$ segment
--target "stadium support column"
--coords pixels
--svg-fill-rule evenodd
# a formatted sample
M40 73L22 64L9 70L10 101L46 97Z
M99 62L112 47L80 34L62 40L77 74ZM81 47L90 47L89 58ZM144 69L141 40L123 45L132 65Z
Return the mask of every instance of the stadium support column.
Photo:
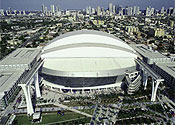
M148 78L148 74L147 73L143 73L143 78L144 90L146 90Z
M154 89L155 85L154 87L154 79L152 79L152 92L151 97L151 101L153 101Z
M41 94L39 86L38 77L38 70L35 74L35 81L34 79L35 87L36 96L37 98L41 97Z
M31 98L30 89L30 85L23 84L19 84L22 88L22 89L24 92L25 97L27 105L27 114L31 116L34 112L34 111Z
M156 99L157 90L160 83L161 82L156 80L154 81L153 82L153 86L154 86L152 90L152 92L151 101L155 101ZM154 85L155 82L155 87Z

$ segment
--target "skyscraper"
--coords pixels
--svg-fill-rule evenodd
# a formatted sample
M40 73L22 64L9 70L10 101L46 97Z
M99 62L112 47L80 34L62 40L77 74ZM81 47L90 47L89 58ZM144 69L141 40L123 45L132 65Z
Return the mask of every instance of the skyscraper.
M86 9L86 14L92 14L92 11L91 6L87 6Z
M173 12L173 7L169 7L167 14L170 16Z
M89 14L89 9L87 5L86 10L86 14Z
M46 6L45 9L45 15L48 15L48 11Z
M173 15L175 15L175 7L173 10Z
M58 16L59 8L60 7L56 6L55 15Z
M56 6L56 16L61 16L61 12L59 6Z
M42 6L42 13L45 13L45 7L43 3Z
M123 16L121 15L123 15L123 10L122 6L119 6L119 15Z
M52 16L53 15L55 14L55 9L54 5L50 5L51 9Z
M133 15L132 10L133 12L133 8L131 7L130 7L128 9L128 15Z
M161 11L161 12L159 13L164 14L164 6L163 8L162 6Z
M112 15L113 7L112 3L109 3L109 14Z
M150 8L152 7L150 6L146 8L146 16L150 16L154 14L154 8Z
M59 10L59 7L57 5L56 8L56 14Z
M102 15L105 15L106 14L104 8L102 7L101 9Z
M128 10L129 10L128 6L126 6L124 11L124 15L128 15Z
M149 16L150 14L150 16L154 14L155 9L153 8L151 8L150 12Z
M144 15L149 16L150 8L150 6L146 8L146 14Z
M97 8L97 15L100 16L101 14L101 9L99 5Z
M133 7L133 11L132 15L138 15L140 10L141 9L137 6L135 6Z
M0 15L3 16L4 16L4 10L2 8L0 11Z
M136 5L135 7L134 5L133 11L133 15L136 15L137 9Z
M140 8L141 7L137 6L137 15L140 14Z
M116 12L116 7L117 6L113 5L113 14L117 13Z
M116 7L116 14L119 14L119 5L114 6Z
M56 14L58 14L59 10L60 12L59 6L56 6Z
M90 5L88 8L89 8L89 14L91 15L92 14L92 10Z
M96 9L92 8L92 14L95 14L95 10Z

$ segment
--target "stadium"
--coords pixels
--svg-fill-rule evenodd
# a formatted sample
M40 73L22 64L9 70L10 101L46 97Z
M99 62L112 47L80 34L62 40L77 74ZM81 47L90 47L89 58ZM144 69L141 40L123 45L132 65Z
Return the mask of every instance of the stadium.
M115 87L121 87L121 84L125 76L126 71L132 71L136 69L135 59L137 56L132 48L121 40L110 34L101 31L85 30L78 30L80 31L75 31L64 34L54 39L46 45L43 49L41 57L44 61L42 68L42 76L44 80L44 84L55 88L71 90L84 90Z

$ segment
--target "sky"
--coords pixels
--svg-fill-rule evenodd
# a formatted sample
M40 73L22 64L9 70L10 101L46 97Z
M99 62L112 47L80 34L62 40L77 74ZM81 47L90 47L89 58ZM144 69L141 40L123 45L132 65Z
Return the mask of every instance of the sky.
M151 6L155 8L156 9L161 9L161 7L169 8L170 7L175 7L175 0L0 0L0 8L3 9L8 9L8 7L11 7L12 10L41 10L41 5L43 4L49 8L47 9L50 9L50 5L52 5L52 4L56 6L57 4L62 10L69 9L85 9L87 5L88 6L91 6L95 8L98 6L104 7L106 10L108 7L109 3L112 3L116 5L122 5L123 7L128 6L140 6L140 9L144 10L147 6Z

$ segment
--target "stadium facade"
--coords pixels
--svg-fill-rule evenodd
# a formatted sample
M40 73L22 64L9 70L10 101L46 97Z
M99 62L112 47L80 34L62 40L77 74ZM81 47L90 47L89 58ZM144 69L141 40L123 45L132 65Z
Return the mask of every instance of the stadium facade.
M55 88L66 89L74 89L78 90L91 89L95 89L113 87L120 87L123 80L126 72L136 70L136 65L135 60L137 57L135 50L121 40L110 34L99 31L85 30L81 30L79 31L75 31L64 34L56 38L47 44L43 49L41 57L44 61L42 68L42 75L44 79L44 84Z

